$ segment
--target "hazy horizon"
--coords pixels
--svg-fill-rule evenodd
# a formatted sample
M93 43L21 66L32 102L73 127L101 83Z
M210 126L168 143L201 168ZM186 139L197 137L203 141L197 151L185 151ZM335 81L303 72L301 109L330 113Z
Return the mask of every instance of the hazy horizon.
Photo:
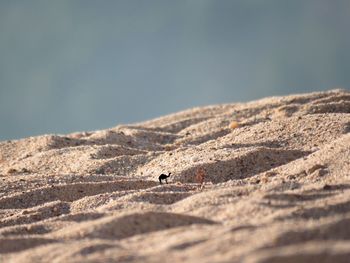
M131 0L127 1L49 1L39 0L27 1L5 0L0 2L0 121L0 140L13 139L51 133L58 134L107 128L122 124L138 122L198 106L249 101L270 96L278 96L339 88L350 89L350 36L348 29L350 22L350 1L343 0L269 1L247 0L234 1L228 0L216 1L212 0L146 1Z

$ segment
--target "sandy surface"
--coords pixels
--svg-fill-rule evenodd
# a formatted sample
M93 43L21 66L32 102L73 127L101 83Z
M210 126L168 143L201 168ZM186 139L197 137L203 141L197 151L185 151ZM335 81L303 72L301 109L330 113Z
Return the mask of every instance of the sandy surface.
M7 262L350 262L350 93L342 90L333 91L269 98L247 103L229 104L195 108L134 125L122 125L106 130L60 135L47 135L0 143L0 262ZM167 184L159 184L158 175L172 172ZM198 172L201 168L204 182L201 186Z

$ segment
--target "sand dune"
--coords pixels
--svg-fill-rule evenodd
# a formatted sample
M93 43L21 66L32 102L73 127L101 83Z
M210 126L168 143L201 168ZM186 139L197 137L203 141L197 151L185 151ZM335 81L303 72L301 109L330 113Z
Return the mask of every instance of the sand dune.
M122 125L106 130L59 135L45 135L0 143L0 262L349 262L350 254L350 129L350 93L342 89L324 92L268 98L251 102L209 106L191 109L133 125ZM159 184L158 175L170 172L167 184ZM198 173L201 168L204 172L204 183L200 185Z

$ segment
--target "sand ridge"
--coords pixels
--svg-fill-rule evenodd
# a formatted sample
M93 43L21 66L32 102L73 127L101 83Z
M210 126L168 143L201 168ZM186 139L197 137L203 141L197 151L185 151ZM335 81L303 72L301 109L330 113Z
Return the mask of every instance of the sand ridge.
M350 221L350 92L343 90L332 91L267 98L250 102L198 107L133 125L121 125L105 130L58 135L44 135L17 140L0 142L0 262L165 262L321 262L348 262L350 247L350 233L347 227ZM196 175L200 168L205 171L205 183L201 190ZM158 175L172 172L167 184L159 185Z

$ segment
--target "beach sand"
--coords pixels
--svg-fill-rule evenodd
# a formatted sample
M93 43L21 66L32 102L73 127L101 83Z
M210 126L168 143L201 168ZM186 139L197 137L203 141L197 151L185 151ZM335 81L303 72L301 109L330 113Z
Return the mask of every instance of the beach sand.
M81 132L65 135L45 135L0 143L0 262L267 262L350 262L350 92L342 90L323 92L267 98L247 103L236 103L195 108L133 125L120 125L110 129L90 132ZM159 184L158 175L170 173L167 184Z

